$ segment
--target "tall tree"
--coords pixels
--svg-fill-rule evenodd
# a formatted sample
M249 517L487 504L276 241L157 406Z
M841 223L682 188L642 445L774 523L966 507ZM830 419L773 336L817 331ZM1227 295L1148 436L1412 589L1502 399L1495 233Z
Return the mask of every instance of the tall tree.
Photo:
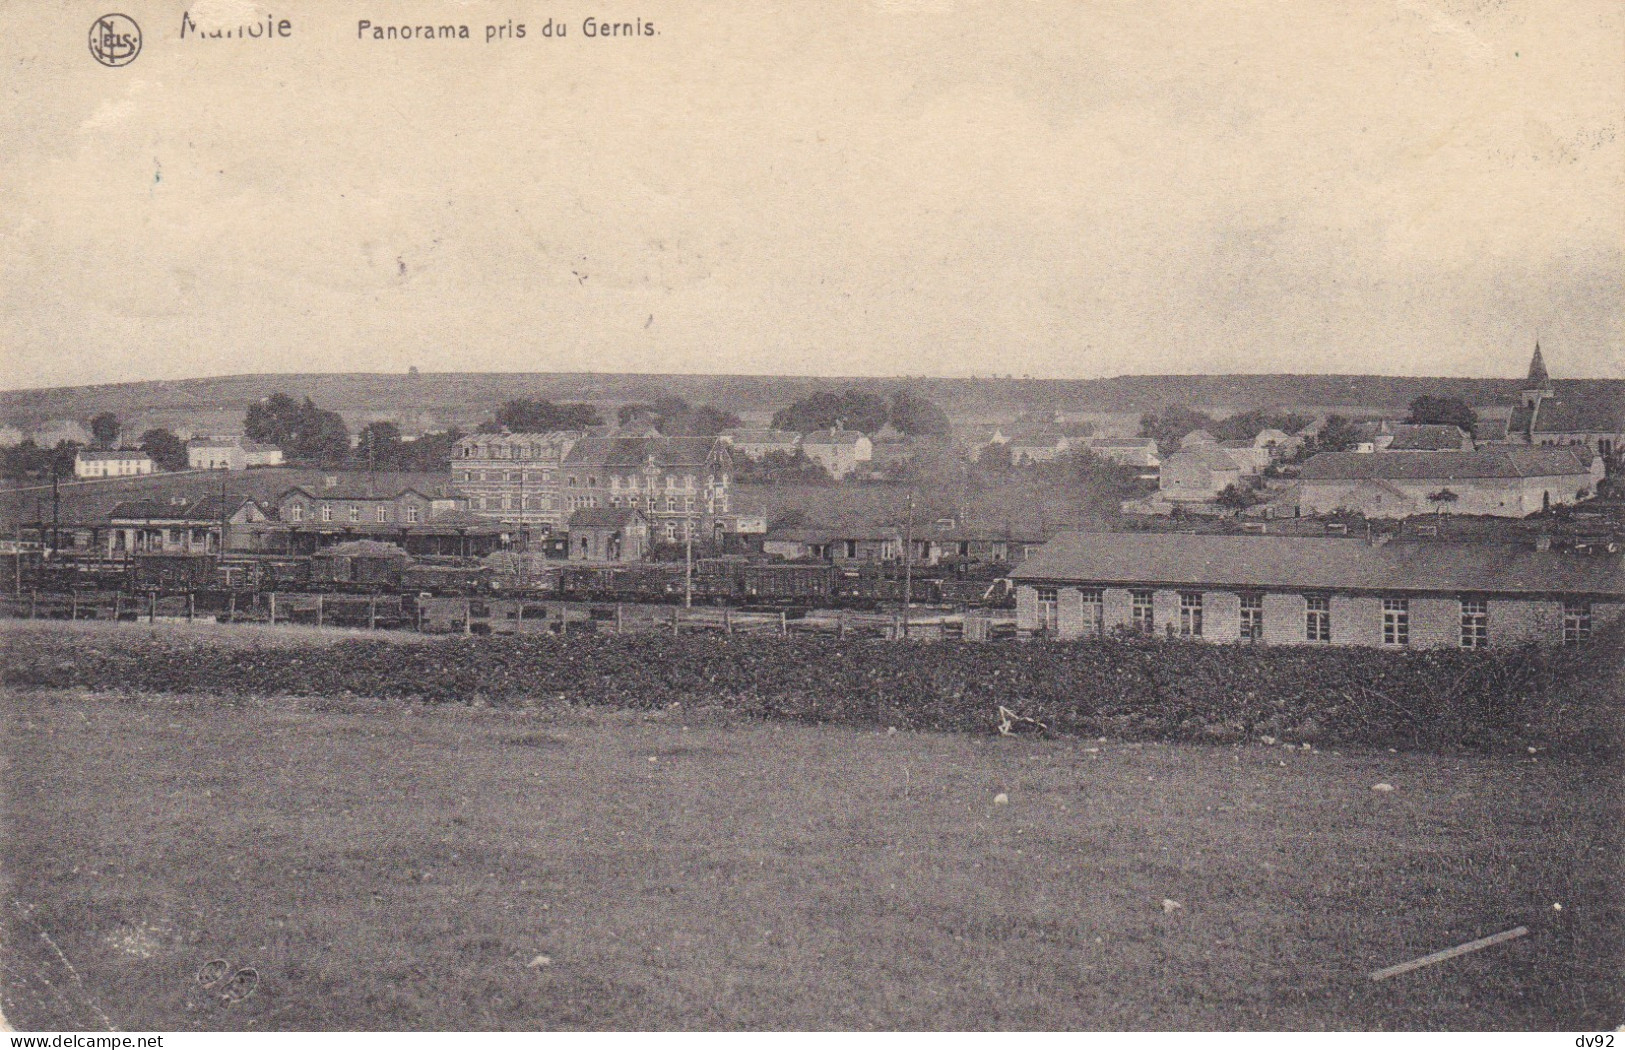
M140 448L150 456L159 469L167 471L185 470L189 465L186 443L182 441L172 432L163 428L151 428L141 435Z
M946 437L951 433L951 423L945 412L935 403L908 390L901 390L892 394L889 407L889 421L896 430L909 436Z
M1141 417L1140 436L1154 438L1159 449L1164 456L1177 450L1182 439L1191 432L1202 429L1212 432L1217 424L1210 416L1181 405L1169 405L1160 413L1147 413Z
M832 428L838 423L845 429L873 433L885 425L890 417L890 403L883 397L851 388L838 394L822 390L801 399L775 414L771 424L773 429L803 432Z
M602 420L592 405L581 403L555 404L547 400L513 399L504 403L493 418L494 429L481 424L481 432L494 432L504 429L519 433L576 430L602 425Z
M1315 440L1315 450L1322 452L1338 452L1347 451L1353 447L1358 439L1358 433L1352 423L1341 415L1333 414L1328 417Z
M91 421L91 430L96 446L103 448L110 448L116 446L120 436L121 428L120 422L117 416L111 412L105 411L96 415Z
M1454 425L1471 435L1477 422L1476 414L1470 405L1458 398L1421 395L1410 402L1410 412L1407 422L1414 424Z

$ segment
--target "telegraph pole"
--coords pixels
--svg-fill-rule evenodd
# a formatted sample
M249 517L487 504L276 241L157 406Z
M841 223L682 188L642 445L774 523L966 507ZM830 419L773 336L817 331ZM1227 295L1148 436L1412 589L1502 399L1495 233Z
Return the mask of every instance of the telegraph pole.
M684 602L685 608L692 606L693 552L693 511L690 507L687 512L685 523L685 595Z
M59 532L59 517L60 503L58 486L59 478L53 463L51 478L52 482L52 531L51 554L54 561L60 545Z
M905 520L905 535L904 554L905 570L904 603L902 617L902 631L904 639L908 638L909 613L911 602L912 566L912 523L914 511L914 494L911 487L907 497L907 514Z

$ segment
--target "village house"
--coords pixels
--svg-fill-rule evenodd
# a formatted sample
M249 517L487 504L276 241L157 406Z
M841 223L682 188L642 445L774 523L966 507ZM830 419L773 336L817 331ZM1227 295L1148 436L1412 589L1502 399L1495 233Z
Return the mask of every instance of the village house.
M956 436L959 446L968 460L976 463L984 451L993 445L1005 446L1012 440L999 425L972 427L958 431Z
M1537 343L1531 362L1520 406L1514 410L1507 427L1507 440L1533 446L1584 445L1608 462L1625 453L1625 394L1616 386L1580 380L1567 382L1560 393L1548 375Z
M1145 470L1154 470L1160 466L1157 442L1152 438L1122 438L1101 437L1083 439L1082 446L1094 454L1118 464Z
M1213 447L1225 455L1240 468L1243 476L1253 476L1261 473L1275 457L1267 446L1256 445L1254 441L1243 439L1237 439L1217 443Z
M566 513L587 509L638 509L649 525L651 543L674 542L687 536L691 526L701 535L720 536L730 509L732 454L727 443L708 437L661 437L639 438L587 436L575 443L561 464L561 499Z
M1525 643L1570 644L1584 641L1595 629L1625 613L1625 559L1613 554L1576 555L1515 545L1394 542L1379 546L1351 539L1149 533L1063 533L1010 575L1016 586L1018 630L1061 638L1087 637L1120 629L1215 642L1439 648L1503 647Z
M284 458L282 450L276 446L258 443L239 437L212 437L191 440L187 443L188 465L193 470L218 469L239 471L254 467L282 465Z
M1267 450L1272 460L1277 460L1295 453L1304 443L1305 438L1300 435L1290 435L1276 428L1265 428L1255 435L1252 441L1254 447Z
M860 432L841 429L810 431L802 437L801 448L808 458L823 467L835 480L840 481L872 460L873 446L870 438Z
M533 528L560 527L566 515L560 480L563 460L583 435L573 431L556 432L477 434L460 439L453 447L450 466L452 484L468 501L468 511L483 518Z
M1445 424L1428 425L1416 424L1392 424L1389 429L1386 451L1471 451L1474 447L1473 437L1457 426Z
M1181 451L1187 451L1217 444L1217 440L1208 430L1200 428L1189 432L1181 438L1179 447Z
M1038 434L1013 440L1009 444L1011 462L1014 467L1030 463L1045 463L1054 462L1071 449L1071 441L1066 435L1056 432L1043 432Z
M89 478L130 477L151 474L156 470L156 465L149 454L135 450L112 450L80 449L76 454L74 468L76 477Z
M801 435L795 432L766 429L734 429L723 431L718 435L719 439L731 446L736 453L754 461L762 461L768 454L777 453L793 456L800 446Z
M1344 511L1362 513L1369 517L1396 518L1432 510L1519 518L1554 505L1574 502L1593 492L1603 476L1602 461L1582 446L1543 448L1501 446L1464 452L1321 453L1306 461L1299 474L1300 513L1314 515Z
M574 561L629 563L643 560L648 555L650 534L648 520L636 508L583 508L572 513L568 520L568 559Z
M1239 484L1244 474L1243 468L1224 450L1210 445L1200 446L1193 450L1177 452L1162 460L1158 485L1158 496L1163 500L1175 502L1203 502L1212 501L1229 486Z

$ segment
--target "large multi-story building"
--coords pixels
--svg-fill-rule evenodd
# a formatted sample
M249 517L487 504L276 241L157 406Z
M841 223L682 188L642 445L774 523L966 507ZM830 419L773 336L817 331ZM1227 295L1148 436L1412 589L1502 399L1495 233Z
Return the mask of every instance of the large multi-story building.
M1531 642L1561 644L1582 641L1597 627L1625 614L1625 560L1616 554L1581 555L1507 544L1395 542L1379 546L1351 539L1132 533L1062 533L1013 572L1019 629L1061 638L1087 637L1120 629L1218 642L1404 647L1499 647Z
M454 448L451 463L451 484L467 499L470 512L489 519L531 527L536 526L561 527L570 513L562 498L560 476L562 462L582 436L580 432L558 431L542 433L513 433L477 434L461 439Z
M675 541L684 537L691 521L698 535L713 535L727 526L722 517L730 513L731 453L727 443L711 437L583 437L572 445L560 466L562 510L568 515L582 509L621 508L638 510L649 522L652 542Z

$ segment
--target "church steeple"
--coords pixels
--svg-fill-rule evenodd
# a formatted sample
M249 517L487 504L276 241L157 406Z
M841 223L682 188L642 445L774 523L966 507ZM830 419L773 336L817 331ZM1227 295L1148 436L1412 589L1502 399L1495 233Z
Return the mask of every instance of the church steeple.
M1542 400L1553 395L1553 385L1545 366L1539 344L1537 339L1533 355L1531 359L1526 382L1522 392L1522 402L1525 407L1530 409L1530 420L1532 424Z
M1529 368L1527 379L1530 387L1536 387L1551 390L1551 382L1545 366L1539 344L1537 340Z

